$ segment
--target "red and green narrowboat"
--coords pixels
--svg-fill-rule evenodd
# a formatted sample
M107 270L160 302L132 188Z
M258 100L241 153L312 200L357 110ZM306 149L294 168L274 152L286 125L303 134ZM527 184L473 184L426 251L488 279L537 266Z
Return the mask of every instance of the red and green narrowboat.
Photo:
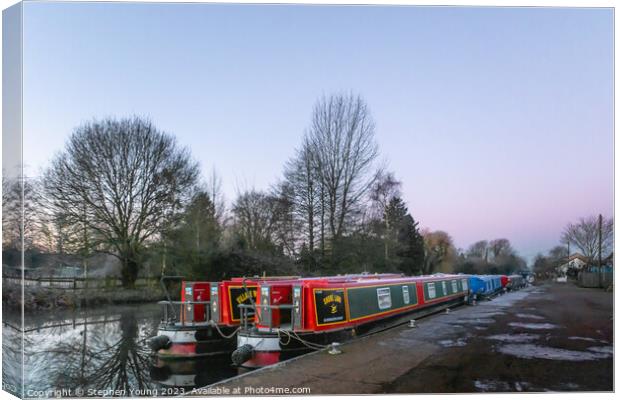
M325 344L350 337L356 331L363 331L373 325L384 322L388 319L411 313L432 312L466 302L469 294L468 276L438 274L429 276L405 277L394 275L347 276L318 278L305 278L287 282L262 281L257 284L257 293L253 325L242 322L243 327L237 334L237 350L232 354L233 363L247 367L257 367L277 362L282 351L295 349L305 346ZM242 319L251 306L241 305Z

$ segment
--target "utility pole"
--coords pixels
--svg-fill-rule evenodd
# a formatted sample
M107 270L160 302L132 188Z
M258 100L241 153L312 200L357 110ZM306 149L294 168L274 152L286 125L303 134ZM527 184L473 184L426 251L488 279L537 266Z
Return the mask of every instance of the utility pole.
M602 287L602 216L603 215L599 214L598 223L598 271L599 283L599 287Z
M566 270L567 274L565 275L568 275L568 270L570 266L569 264L570 260L570 241L567 240L567 255L566 266Z

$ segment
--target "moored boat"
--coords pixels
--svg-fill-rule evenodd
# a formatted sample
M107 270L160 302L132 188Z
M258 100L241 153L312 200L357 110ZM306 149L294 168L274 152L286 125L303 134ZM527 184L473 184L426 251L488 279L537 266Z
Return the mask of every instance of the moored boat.
M183 281L181 288L181 301L172 301L167 293L168 300L158 302L163 306L164 317L158 328L157 336L150 339L149 343L151 348L161 358L188 358L199 357L229 351L235 348L235 341L234 336L238 329L240 320L239 309L240 304L252 305L255 299L257 283L262 280L282 280L293 279L290 277L255 277L251 278L234 278L230 280L219 282L197 282Z
M500 275L471 275L469 278L471 294L473 300L481 298L484 299L489 299L493 296L501 292L504 286L502 284L502 279Z
M508 283L506 287L508 290L512 291L517 290L523 288L527 285L527 281L526 280L522 275L518 274L514 274L509 276L508 277Z
M406 277L399 276L333 277L300 279L290 282L273 282L265 281L258 284L254 324L247 324L237 333L237 349L232 355L233 363L247 367L257 367L277 362L282 351L303 347L318 348L330 342L345 339L359 330L367 329L371 325L393 318L416 312L430 312L466 302L469 295L469 277L465 275L441 275ZM251 308L243 305L242 310Z

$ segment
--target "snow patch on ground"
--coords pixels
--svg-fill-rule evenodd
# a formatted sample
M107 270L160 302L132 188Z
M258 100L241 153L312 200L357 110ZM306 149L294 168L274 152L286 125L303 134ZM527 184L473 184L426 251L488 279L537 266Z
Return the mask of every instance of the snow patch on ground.
M605 340L592 338L587 337L575 336L571 336L567 338L571 340L576 340L583 341L601 343L608 344L609 342Z
M463 347L467 345L467 342L462 338L458 338L456 341L452 340L440 340L438 343L443 347Z
M594 347L589 347L587 350L603 354L607 354L613 356L613 347L611 346L598 346Z
M520 358L529 359L541 359L565 361L588 361L611 357L613 353L601 352L594 351L592 352L571 350L565 349L542 346L531 344L506 344L498 348L499 352Z
M517 312L516 317L520 318L529 319L534 319L541 320L546 319L543 317L538 315L522 313L518 313Z
M523 343L532 341L538 339L541 335L529 334L499 334L497 335L488 336L487 339L500 341L502 342L519 343Z
M506 392L511 390L510 386L508 382L491 380L474 380L474 385L478 390L483 392L496 391L501 391Z
M522 328L539 330L554 329L558 327L558 326L553 324L547 323L526 323L512 322L508 324L513 327L517 327Z
M561 386L571 390L574 390L579 389L580 386L579 385L572 382L568 382L561 385Z
M460 319L456 321L456 323L461 324L491 324L495 322L493 319L489 318L469 318L467 319Z
M579 340L593 342L598 342L598 340L593 338L583 337L575 336L571 336L567 338L571 340Z

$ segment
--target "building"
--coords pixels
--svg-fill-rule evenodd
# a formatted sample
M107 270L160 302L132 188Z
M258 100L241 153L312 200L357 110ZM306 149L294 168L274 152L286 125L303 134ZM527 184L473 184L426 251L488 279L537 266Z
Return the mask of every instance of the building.
M578 272L582 271L584 269L588 266L588 259L583 255L579 253L575 253L570 256L566 262L557 267L557 271L560 276L568 276L566 275L576 276Z

